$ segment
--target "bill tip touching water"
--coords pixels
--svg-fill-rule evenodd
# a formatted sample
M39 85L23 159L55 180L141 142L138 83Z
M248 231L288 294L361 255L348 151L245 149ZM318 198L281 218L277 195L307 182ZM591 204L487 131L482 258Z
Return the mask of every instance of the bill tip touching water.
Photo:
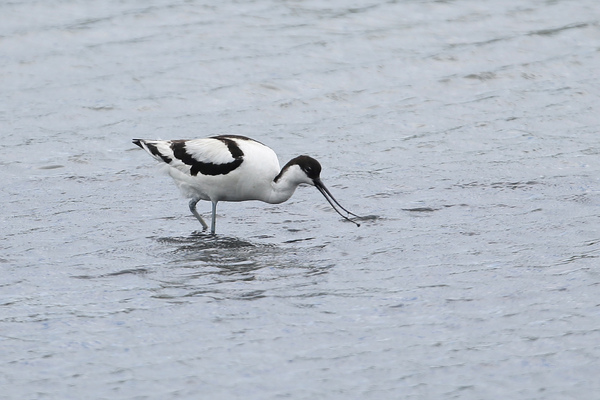
M210 201L212 205L211 234L216 232L216 208L219 201L237 202L251 200L257 200L273 204L282 203L289 199L299 185L304 184L315 186L337 213L346 220L360 226L356 219L362 218L343 207L333 196L320 179L321 165L315 158L304 155L293 158L281 170L276 154L272 149L257 141L246 137L233 135L221 135L202 139L184 140L154 140L134 139L133 143L146 151L157 160L166 165L168 172L185 197L190 198L189 209L206 230L208 226L196 209L197 203L201 200Z

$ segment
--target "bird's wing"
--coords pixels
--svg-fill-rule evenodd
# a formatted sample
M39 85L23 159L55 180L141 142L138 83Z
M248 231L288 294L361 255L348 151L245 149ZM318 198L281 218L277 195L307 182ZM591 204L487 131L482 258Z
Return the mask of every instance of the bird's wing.
M243 154L237 145L233 141L222 138L202 138L204 139L182 140L171 140L167 141L159 140L134 140L135 144L141 147L158 160L166 163L170 166L179 170L184 173L194 176L199 174L206 175L215 175L226 174L239 166L243 160Z
M243 156L243 153L238 155L238 157L234 157L228 146L229 142L224 141L224 139L210 138L206 138L202 139L197 139L184 141L185 152L195 160L207 163L218 164L227 164L232 162L240 156Z

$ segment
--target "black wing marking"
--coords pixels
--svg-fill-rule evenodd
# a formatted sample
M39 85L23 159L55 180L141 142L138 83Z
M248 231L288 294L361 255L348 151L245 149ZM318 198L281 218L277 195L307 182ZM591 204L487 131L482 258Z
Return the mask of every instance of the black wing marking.
M201 161L195 158L187 149L185 140L175 140L171 142L171 147L174 157L178 159L185 164L190 166L190 174L195 177L198 174L214 176L227 174L239 167L243 161L244 153L235 142L235 141L225 137L217 137L216 139L221 141L226 145L234 160L228 163L214 163L205 161Z

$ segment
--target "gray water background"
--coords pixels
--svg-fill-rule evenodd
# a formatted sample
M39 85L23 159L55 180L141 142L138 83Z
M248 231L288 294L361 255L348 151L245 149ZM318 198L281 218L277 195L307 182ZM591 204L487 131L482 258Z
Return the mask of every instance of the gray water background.
M595 0L399 1L135 1L31 0L0 3L0 216L0 399L600 399L600 247L599 216L600 4ZM340 219L314 188L299 188L290 201L276 206L257 202L219 204L218 236L204 235L171 181L148 155L130 143L132 138L195 138L219 134L248 135L273 147L282 163L299 154L310 154L323 164L322 178L341 203L357 214L372 216L358 228ZM211 206L200 202L199 210L207 215Z

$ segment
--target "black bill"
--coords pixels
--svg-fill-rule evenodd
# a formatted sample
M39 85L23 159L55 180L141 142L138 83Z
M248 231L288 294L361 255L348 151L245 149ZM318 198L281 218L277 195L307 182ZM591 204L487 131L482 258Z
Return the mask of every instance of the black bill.
M323 195L336 212L345 219L359 226L361 225L339 211L336 205L348 214L353 216L357 218L361 218L360 217L344 208L333 196L330 192L325 186L319 178L313 180L315 186Z

